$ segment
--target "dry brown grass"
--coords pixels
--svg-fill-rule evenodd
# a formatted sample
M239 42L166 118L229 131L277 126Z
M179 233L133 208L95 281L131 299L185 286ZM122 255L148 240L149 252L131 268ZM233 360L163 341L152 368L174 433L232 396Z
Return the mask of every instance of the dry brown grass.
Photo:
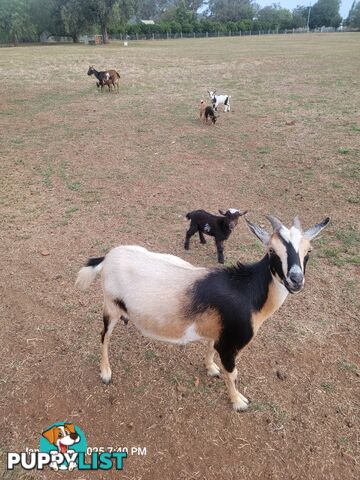
M37 447L41 430L57 420L75 421L85 432L90 446L147 446L148 456L128 458L122 479L170 479L356 479L359 473L359 350L356 264L360 263L358 250L359 66L359 34L323 35L133 43L127 49L118 44L105 47L62 46L1 49L0 72L4 80L24 75L19 83L3 80L1 102L1 243L3 247L1 285L1 379L2 451ZM163 252L174 253L198 265L214 265L215 249L210 241L204 248L194 240L189 254L182 251L186 212L197 207L215 211L220 207L250 208L252 218L262 222L260 215L271 211L287 222L298 212L306 226L330 214L333 224L315 245L304 294L290 298L277 315L263 326L257 338L239 358L240 388L254 402L248 414L232 413L222 380L207 379L202 362L204 348L198 344L180 347L154 343L140 336L131 324L117 326L111 344L113 383L107 387L101 385L98 374L101 321L101 291L97 283L87 295L74 290L75 275L86 257L100 255L116 244L135 243ZM214 128L198 121L198 102L211 87L232 95L232 113L222 114ZM226 245L227 261L259 259L262 251L242 223ZM86 73L89 65L117 68L121 75L120 95L100 93ZM59 478L55 473L36 474L36 478ZM8 472L5 479L20 478ZM95 472L90 478L104 478Z

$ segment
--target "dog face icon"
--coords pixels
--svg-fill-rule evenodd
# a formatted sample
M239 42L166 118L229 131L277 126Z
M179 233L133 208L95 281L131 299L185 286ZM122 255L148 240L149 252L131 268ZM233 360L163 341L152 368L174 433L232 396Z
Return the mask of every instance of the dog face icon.
M52 444L56 446L59 452L63 454L67 452L68 447L80 441L80 436L76 433L74 424L66 423L62 426L55 426L49 429L42 433L43 437L44 437Z

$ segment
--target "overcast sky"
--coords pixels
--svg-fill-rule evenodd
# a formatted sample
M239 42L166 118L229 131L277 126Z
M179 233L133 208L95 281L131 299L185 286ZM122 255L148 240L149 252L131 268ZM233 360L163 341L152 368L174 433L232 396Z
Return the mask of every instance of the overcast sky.
M255 0L261 6L271 5L273 3L279 3L283 7L287 8L290 10L294 9L298 5L309 5L309 0L273 0L275 1L267 0ZM340 8L340 13L342 17L346 18L353 2L353 0L342 0ZM316 3L316 0L312 0L311 3L312 4Z

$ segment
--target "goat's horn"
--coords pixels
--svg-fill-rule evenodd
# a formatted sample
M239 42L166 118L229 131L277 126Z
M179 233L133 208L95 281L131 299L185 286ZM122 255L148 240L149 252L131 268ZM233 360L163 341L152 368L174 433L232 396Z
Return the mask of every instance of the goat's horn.
M295 216L292 222L292 226L293 226L299 230L302 231L302 229L300 221L298 216Z
M273 230L280 230L282 226L282 222L276 217L271 215L265 215L265 216L271 224L273 228Z

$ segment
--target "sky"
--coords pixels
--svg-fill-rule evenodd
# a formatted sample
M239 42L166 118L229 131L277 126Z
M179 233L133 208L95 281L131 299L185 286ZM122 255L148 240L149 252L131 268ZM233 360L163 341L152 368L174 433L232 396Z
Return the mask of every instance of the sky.
M273 3L279 3L283 7L292 10L298 5L309 5L309 0L273 0L275 1L269 0L256 0L256 3L263 7L264 6L270 5ZM353 2L353 0L342 0L340 8L340 13L343 18L346 18ZM315 4L317 0L311 0L311 4Z

